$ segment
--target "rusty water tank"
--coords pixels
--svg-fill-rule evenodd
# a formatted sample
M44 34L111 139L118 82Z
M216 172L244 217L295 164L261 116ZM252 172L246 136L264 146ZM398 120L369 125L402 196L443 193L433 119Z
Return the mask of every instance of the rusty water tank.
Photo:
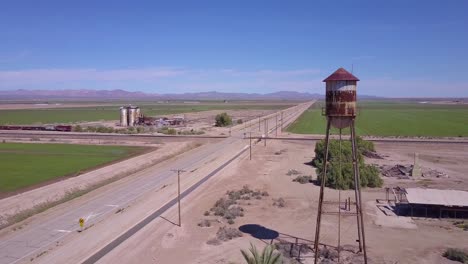
M344 128L350 125L351 121L356 117L356 86L359 79L347 71L343 68L340 68L324 80L326 84L326 101L325 114L331 121L331 125L338 128Z

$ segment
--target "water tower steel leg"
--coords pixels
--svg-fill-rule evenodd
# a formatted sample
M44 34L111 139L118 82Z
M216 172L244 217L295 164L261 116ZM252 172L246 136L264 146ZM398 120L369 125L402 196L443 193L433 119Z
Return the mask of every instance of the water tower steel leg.
M321 223L322 209L324 194L324 189L326 180L327 170L329 141L330 129L330 119L327 119L326 137L325 140L325 151L323 168L322 173L321 184L320 189L319 202L317 216L316 228L314 245L315 257L315 262L313 263L317 264L318 262L319 250L319 245L320 231Z
M362 206L361 190L360 183L359 167L357 156L357 149L355 129L355 120L353 119L350 126L351 131L352 151L353 157L354 177L355 185L356 205L357 221L358 231L359 245L360 251L363 251L364 257L364 263L367 264L367 257L365 240L364 223L363 217Z

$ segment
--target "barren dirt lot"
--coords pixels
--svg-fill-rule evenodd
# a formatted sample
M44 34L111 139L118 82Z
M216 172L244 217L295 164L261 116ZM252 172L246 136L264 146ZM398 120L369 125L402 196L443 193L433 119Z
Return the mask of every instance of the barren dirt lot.
M238 125L238 120L242 120L244 122L254 119L258 119L258 117L268 115L280 110L210 110L208 111L193 112L189 113L165 115L167 117L184 117L187 121L185 125L172 127L179 131L188 131L186 130L203 131L207 135L212 135L216 136L221 135L228 135L229 131L229 127L214 127L216 115L225 112L232 117L233 125ZM101 126L112 127L116 129L121 128L118 120L114 120L110 121L105 121L83 122L79 125L86 126Z
M414 162L414 154L417 153L419 157L419 164L423 171L431 170L435 170L446 175L441 177L421 177L417 179L404 180L400 180L393 178L385 178L386 185L395 187L397 185L403 187L423 187L445 189L468 190L468 144L447 144L425 143L374 143L376 148L377 152L385 157L384 159L367 159L368 163L380 165L394 165L398 164L405 165L412 165Z
M315 179L315 169L305 164L313 158L314 142L277 141L268 143L267 148L260 143L254 148L252 161L248 160L248 155L243 156L182 201L182 227L172 224L177 222L177 206L171 209L161 218L154 221L104 257L99 263L244 263L240 249L247 249L250 242L260 248L268 243L281 241L290 248L291 242L307 245L314 239L318 195L319 187L311 183L303 184L291 181L295 176L286 175L290 169L298 170L301 175L312 175ZM362 192L365 203L365 222L368 253L371 263L453 263L440 256L447 247L467 248L468 243L467 233L453 226L450 220L426 220L403 217L386 217L375 205L375 199L385 197L382 189L366 189ZM468 181L462 174L462 169L466 160L466 148L452 145L420 146L391 144L377 144L377 150L389 156L390 164L394 161L412 163L414 148L421 153L421 164L446 171L456 179L464 184ZM243 208L243 214L234 219L233 224L211 212L205 216L205 212L210 210L218 199L226 196L226 191L242 189L245 184L251 189L269 193L258 198L240 199L237 205ZM355 217L345 217L341 221L341 245L350 250L354 250L356 245L356 234ZM337 245L338 220L336 215L328 215L323 218L321 242L332 246ZM233 228L240 231L243 236L227 241L215 241L219 227ZM442 159L436 164L431 162L432 153L437 149L438 153L445 152L460 155L457 161ZM304 245L301 250L301 263L313 263L313 259ZM326 189L325 200L338 201L338 191ZM352 192L342 190L341 197L352 197ZM336 206L327 205L324 210L336 211ZM278 206L278 198L284 198L284 207ZM198 225L208 220L210 227L204 227ZM342 260L353 255L348 252L344 252ZM351 263L360 263L358 255ZM451 182L450 176L443 181ZM286 250L284 255L288 256L290 251ZM299 250L293 250L293 254L297 254Z

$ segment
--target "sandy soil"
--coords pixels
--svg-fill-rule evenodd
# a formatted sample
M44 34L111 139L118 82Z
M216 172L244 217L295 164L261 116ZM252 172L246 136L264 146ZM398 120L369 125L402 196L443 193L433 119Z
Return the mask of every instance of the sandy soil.
M368 163L380 165L394 165L399 164L406 165L410 165L414 163L414 154L418 152L419 158L419 164L423 169L434 169L448 175L448 178L443 177L439 178L433 177L432 178L422 177L418 179L402 180L391 178L385 178L386 185L393 187L397 186L404 187L424 187L444 189L468 190L468 181L466 172L468 167L468 144L446 144L424 143L382 143L378 142L374 143L377 152L385 156L385 159L367 159Z
M280 239L294 241L297 237L302 244L314 239L317 204L319 187L312 184L300 184L292 181L292 176L285 175L289 169L296 169L307 175L316 176L313 168L305 164L313 158L314 142L277 141L270 144L265 148L261 144L255 147L251 162L246 155L239 159L184 200L182 204L183 226L179 227L163 219L157 219L133 236L102 259L101 263L244 263L239 250L249 248L249 243L262 247L271 240L262 240L245 233L243 237L234 239L216 246L205 243L214 236L220 226L238 227L248 224L257 224L280 233ZM375 199L384 197L384 189L365 189L363 193L368 251L372 263L451 263L440 256L447 247L468 247L468 235L454 226L447 220L433 220L413 219L405 217L386 217L375 205ZM210 209L217 199L223 196L228 190L239 189L245 184L269 193L269 196L261 200L249 201L242 201L240 205L245 208L245 216L236 219L234 225L228 225L225 220L220 223L214 221L211 227L203 228L196 225L203 219L214 219L214 216L203 216L204 212ZM468 180L461 173L463 158L466 164L466 156L462 156L456 164L450 160L441 160L436 164L429 164L431 156L434 150L451 152L456 155L463 152L464 148L460 147L454 152L454 145L420 146L397 145L393 144L378 144L377 149L390 157L390 162L411 162L414 149L429 156L428 160L421 158L421 163L446 170L466 184ZM337 245L337 216L324 216L322 229L321 242L332 245ZM341 245L355 245L356 228L354 217L343 217L341 223ZM327 201L338 201L338 191L327 189L325 196ZM287 206L283 208L274 207L272 198L284 198ZM172 208L163 216L168 219L177 219L177 208ZM354 197L350 191L341 191L341 197ZM335 206L327 205L324 210L336 210ZM313 259L305 258L302 263L311 263ZM276 154L282 149L281 155ZM459 169L460 174L455 175Z
M171 127L179 131L185 131L189 130L202 131L207 135L229 135L229 130L228 126L223 128L214 126L216 115L225 112L232 117L233 125L237 125L237 120L241 119L244 122L251 120L256 119L260 116L265 116L276 112L279 110L211 110L207 111L193 112L187 113L166 115L166 117L178 117L183 116L187 121L185 125ZM112 127L116 129L121 128L118 120L113 120L109 121L103 121L83 122L79 125L86 126L101 126Z

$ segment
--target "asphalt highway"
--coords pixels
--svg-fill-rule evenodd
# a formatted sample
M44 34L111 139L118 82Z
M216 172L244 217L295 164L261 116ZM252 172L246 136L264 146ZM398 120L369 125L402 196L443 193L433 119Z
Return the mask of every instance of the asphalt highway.
M282 111L284 122L277 122L279 114L271 114L260 119L260 128L258 128L258 119L232 128L231 136L217 142L204 145L198 148L189 155L184 155L163 166L157 168L149 174L126 181L125 184L117 184L115 188L105 190L96 195L93 200L83 203L74 203L65 214L44 219L40 223L32 225L30 224L21 229L0 238L0 264L7 264L23 262L27 262L58 241L63 241L65 237L76 230L77 220L84 215L87 225L91 225L107 217L119 207L124 207L149 192L162 188L165 181L174 175L171 169L177 168L189 171L205 166L228 149L233 151L233 155L183 193L184 197L235 159L248 149L245 138L246 133L254 132L258 136L272 134L296 119L304 111L311 106L313 102L308 102ZM95 254L90 255L86 263L92 263L104 255L163 212L175 204L174 199L135 225L136 228L126 231L123 236L118 236ZM268 133L264 133L267 127Z

